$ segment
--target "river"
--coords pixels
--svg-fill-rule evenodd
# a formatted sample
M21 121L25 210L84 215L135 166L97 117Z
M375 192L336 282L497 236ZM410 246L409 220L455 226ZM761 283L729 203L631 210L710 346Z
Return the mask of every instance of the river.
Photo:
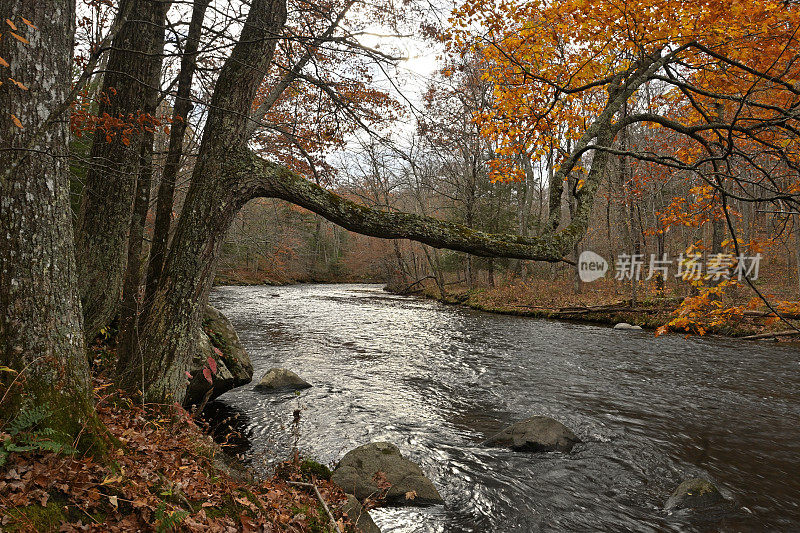
M249 464L260 469L290 455L292 411L302 408L298 445L304 454L330 465L352 448L371 441L391 441L423 468L447 502L445 506L372 510L371 515L384 532L682 531L800 531L800 349L772 343L667 335L655 338L651 332L621 331L607 327L489 314L430 301L387 294L378 284L272 287L218 287L210 301L231 319L255 366L254 383L273 365L291 369L315 386L299 394L262 394L247 386L228 392L212 405L219 413L238 414L236 425L245 438L240 450ZM584 441L570 453L528 454L482 447L479 442L508 424L533 415L548 415L567 425ZM661 511L666 498L684 478L708 477L739 510L706 520Z

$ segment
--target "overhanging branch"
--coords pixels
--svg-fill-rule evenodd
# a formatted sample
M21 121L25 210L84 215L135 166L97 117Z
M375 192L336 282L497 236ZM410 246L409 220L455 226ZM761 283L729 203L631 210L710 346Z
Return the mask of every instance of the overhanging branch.
M279 164L263 160L253 153L239 159L232 170L238 174L240 187L237 193L238 203L243 204L254 198L262 197L283 199L309 210L353 232L384 239L410 239L437 248L444 248L486 257L503 257L554 262L566 261L564 256L570 252L574 243L584 235L577 227L571 225L556 233L535 238L528 238L516 235L486 233L463 225L446 222L430 217L408 213L382 211L364 206L340 196L317 185Z

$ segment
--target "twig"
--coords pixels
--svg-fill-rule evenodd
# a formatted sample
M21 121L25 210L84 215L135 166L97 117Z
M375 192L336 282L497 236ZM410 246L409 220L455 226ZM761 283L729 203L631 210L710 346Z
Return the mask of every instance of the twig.
M317 497L321 503L328 516L331 523L335 529L337 533L342 533L333 515L324 499L316 485L312 483L301 482L291 481L286 482L292 485L294 485L313 488L315 493Z

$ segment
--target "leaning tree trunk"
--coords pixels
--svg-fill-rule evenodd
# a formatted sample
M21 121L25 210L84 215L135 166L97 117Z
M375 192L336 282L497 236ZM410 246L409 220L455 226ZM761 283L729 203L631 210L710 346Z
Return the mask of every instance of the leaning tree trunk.
M247 140L248 112L272 59L276 45L287 17L285 0L255 0L252 4L240 38L219 74L191 183L164 267L150 306L140 325L139 345L143 355L141 372L134 368L122 369L128 379L122 382L128 390L141 389L148 399L159 401L171 400L182 402L185 391L185 372L191 359L195 340L193 332L199 327L201 312L206 302L213 276L214 260L238 208L235 194L237 174L228 166L235 153L241 152Z
M78 221L76 237L76 255L79 271L80 294L83 307L86 340L90 341L113 319L119 303L123 281L126 246L129 231L137 177L143 128L139 122L142 113L146 111L150 74L154 69L159 72L163 53L158 44L163 43L166 15L170 0L123 0L120 6L120 14L130 9L130 14L114 40L104 77L101 102L98 117L106 115L125 122L122 127L111 127L108 137L101 132L95 133Z
M51 413L42 423L58 431L59 439L71 444L78 435L93 437L98 427L94 411L83 333L73 248L73 231L70 213L68 163L69 121L67 115L48 120L52 111L65 100L70 92L75 9L73 0L54 0L46 3L23 0L0 0L0 11L19 27L29 44L7 37L0 41L0 56L11 65L8 73L28 86L27 91L5 82L0 89L0 166L3 170L0 179L0 357L0 365L12 370L0 370L0 418L6 422L18 412L40 407ZM39 29L23 24L22 16Z

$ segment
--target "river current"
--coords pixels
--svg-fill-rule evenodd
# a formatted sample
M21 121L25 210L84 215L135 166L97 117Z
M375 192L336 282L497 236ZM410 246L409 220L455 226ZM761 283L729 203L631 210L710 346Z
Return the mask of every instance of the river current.
M447 502L445 506L372 510L371 515L384 532L684 531L800 531L800 351L796 347L709 337L655 336L649 331L621 331L606 327L489 314L383 292L379 284L272 287L218 287L212 293L211 302L231 319L255 366L254 383L229 392L211 405L218 419L232 414L242 435L238 450L254 468L264 468L288 456L295 437L303 454L331 465L352 448L373 441L391 441L423 468ZM534 415L549 415L571 428L583 441L570 453L529 454L481 447L481 441L509 424ZM699 518L684 513L668 514L661 508L673 489L686 477L708 477L735 505L735 510L720 516ZM315 386L300 393L262 394L252 387L273 366L289 368ZM299 431L292 433L292 412L301 408Z

